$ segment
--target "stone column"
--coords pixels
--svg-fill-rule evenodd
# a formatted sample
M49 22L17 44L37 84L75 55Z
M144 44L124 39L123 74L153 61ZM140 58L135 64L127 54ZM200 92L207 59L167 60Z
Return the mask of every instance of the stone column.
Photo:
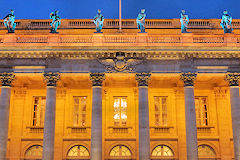
M197 74L189 72L190 73L185 73L181 74L181 80L183 80L184 84L184 88L185 106L185 116L186 136L187 154L187 160L198 160L198 148L197 137L196 118L195 108L194 89L194 81L196 78Z
M230 73L226 76L226 80L229 82L230 90L230 97L231 105L232 123L233 136L234 148L234 152L235 160L240 160L240 115L240 107L239 90L239 85L240 73Z
M91 132L91 152L90 157L91 155L91 160L102 160L102 83L105 78L105 74L103 73L90 73L90 79L92 82L92 113Z
M3 72L5 73L0 73L0 78L2 85L1 89L0 104L0 160L6 160L7 147L8 137L9 116L10 101L11 93L11 84L14 79L15 75L14 77L13 73L9 73Z
M139 99L138 104L139 102L139 109L138 107L139 113L139 155L139 160L150 160L150 138L149 119L149 113L148 94L148 83L150 79L151 74L147 73L137 73L136 76L136 80L138 81L139 91Z
M55 127L55 117L56 99L56 84L60 77L58 73L48 72L49 73L44 73L44 77L47 82L47 87L46 106L45 112L44 129L43 150L43 160L53 160L54 158L54 153Z

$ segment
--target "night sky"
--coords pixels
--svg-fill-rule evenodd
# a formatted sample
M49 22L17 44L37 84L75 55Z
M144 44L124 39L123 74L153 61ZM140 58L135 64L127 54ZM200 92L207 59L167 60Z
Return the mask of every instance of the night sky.
M0 15L1 19L9 13L10 9L14 9L15 13L16 19L49 19L49 15L51 11L58 10L61 17L67 19L86 19L93 18L97 11L97 9L101 9L103 14L106 19L113 19L118 18L118 0L0 0ZM185 9L190 18L195 19L206 19L221 18L223 10L228 10L230 15L234 18L240 19L240 0L122 0L122 10L123 18L127 19L136 17L141 8L146 8L147 18L150 19L166 19L179 18L181 10Z

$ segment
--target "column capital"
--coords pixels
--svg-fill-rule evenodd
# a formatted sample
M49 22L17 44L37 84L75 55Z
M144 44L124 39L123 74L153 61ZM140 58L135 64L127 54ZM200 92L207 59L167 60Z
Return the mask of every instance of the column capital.
M197 74L196 73L188 72L186 73L182 73L181 75L181 79L184 83L184 87L193 86L194 86L194 81L196 80Z
M97 86L101 87L102 85L102 83L105 79L105 74L103 73L96 72L94 73L90 73L90 79L92 82L92 86Z
M11 87L12 82L15 78L15 76L13 72L2 72L4 73L0 73L0 78L2 85L3 86L7 87Z
M228 81L230 87L231 86L239 86L240 74L240 73L228 73L226 76L225 80Z
M57 82L60 78L60 76L58 72L45 72L44 75L44 79L46 80L47 84L47 86L56 87L56 84Z
M151 74L150 73L146 73L142 72L144 73L136 73L136 76L135 77L138 82L138 83L139 88L141 86L148 86L149 81L151 78Z

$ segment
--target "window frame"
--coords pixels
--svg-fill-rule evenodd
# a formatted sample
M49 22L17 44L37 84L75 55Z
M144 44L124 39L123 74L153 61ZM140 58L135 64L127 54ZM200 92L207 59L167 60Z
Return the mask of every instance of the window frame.
M73 95L72 98L72 107L70 108L72 108L71 112L72 110L71 115L71 119L72 125L70 126L77 127L85 127L87 126L87 122L88 106L88 97L87 95L85 96L82 95L80 96ZM81 98L85 97L86 104L85 108L86 106L85 113L85 123L84 125L79 122L82 120L82 117L80 119L80 116L78 118L79 124L75 125L74 124L74 112L75 104L75 100L74 98L76 97ZM83 115L81 109L81 101L79 101L78 112L79 115L83 116L81 115Z
M31 121L30 126L35 127L44 127L45 116L46 106L46 96L32 96L31 113L32 111L31 117ZM39 98L40 99L40 103L37 105L40 106L40 115L42 111L42 107L41 105L42 99L45 99L43 115L44 115L42 120L41 122L41 118L39 118L40 124L41 125L34 125L34 117L35 109L34 111L35 102L35 98ZM37 120L38 122L38 118L36 118Z
M207 96L195 96L194 98L195 106L196 122L196 126L199 127L206 127L210 126L210 120L209 105L209 97ZM201 100L200 101L204 98L206 99L206 110L204 110L202 109L204 108L199 106L200 110L200 124L198 124L198 119L197 114L198 116L197 109L196 100L197 98ZM204 116L207 112L207 116L203 117L203 114ZM200 102L200 106L202 103L203 102ZM206 121L206 122L203 121L207 120ZM206 124L203 123L208 123Z
M153 113L154 117L153 115L154 123L153 121L154 125L154 126L158 127L165 126L169 126L168 113L169 108L168 99L170 97L166 96L160 96L154 95L153 98ZM155 99L156 97L160 98L159 105L160 103L159 110L159 124L157 124L156 118L156 114ZM162 101L164 97L166 100L166 124L163 124L163 108Z
M128 96L115 96L115 95L111 98L113 98L112 107L111 105L113 112L112 118L113 120L113 126L116 127L124 127L128 126L128 121L129 123L128 117L129 119L128 114L128 109L129 105ZM126 120L126 124L124 125L123 125L121 116L122 110L121 103L121 99L120 100L120 108L119 106L120 110L119 112L120 114L119 125L115 125L115 121L114 117L115 113L114 110L114 106L115 98L121 98L126 98L127 107L126 108L126 116L127 116Z

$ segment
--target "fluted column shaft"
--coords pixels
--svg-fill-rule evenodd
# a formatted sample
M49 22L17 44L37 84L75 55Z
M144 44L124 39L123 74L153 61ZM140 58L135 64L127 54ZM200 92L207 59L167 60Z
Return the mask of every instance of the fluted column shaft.
M56 83L59 79L59 75L60 74L56 73L48 72L50 73L45 73L44 76L47 82L47 91L45 111L44 129L43 146L43 160L53 160L54 158L54 153L55 127L55 123L56 97Z
M1 72L0 77L2 83L0 99L0 160L6 160L7 147L8 137L9 116L10 101L11 93L11 83L14 78L14 75L11 73L2 73Z
M102 83L105 78L105 75L102 73L91 73L90 75L90 79L92 82L92 113L91 132L91 160L102 160Z
M230 89L230 99L231 105L232 123L233 139L234 147L234 154L235 160L240 160L240 115L240 106L239 89L239 85L240 73L229 73L226 78L226 79L229 83Z
M181 76L181 78L184 82L184 88L185 106L185 118L186 132L186 136L187 154L187 160L198 160L198 148L197 137L196 118L195 107L194 88L194 81L196 78L196 74L194 73L183 73Z
M139 113L139 160L150 160L150 138L149 119L149 113L148 94L148 81L150 80L150 76L152 76L148 73L139 73L137 74L136 75L136 80L138 81L139 91L139 109L138 107Z

